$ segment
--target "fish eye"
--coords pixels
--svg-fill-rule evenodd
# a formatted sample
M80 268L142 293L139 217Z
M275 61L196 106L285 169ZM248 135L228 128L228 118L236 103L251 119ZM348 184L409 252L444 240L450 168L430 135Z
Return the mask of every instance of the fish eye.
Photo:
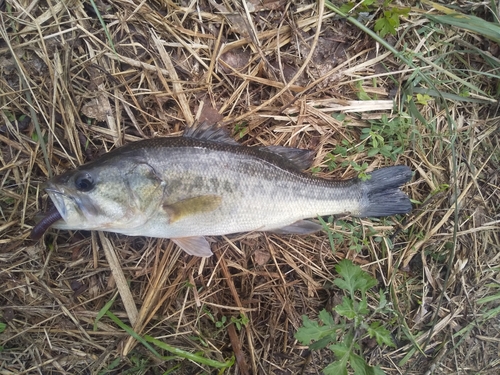
M75 186L77 190L83 192L87 192L93 189L95 184L94 185L94 180L91 174L87 172L81 172L76 176L75 181Z

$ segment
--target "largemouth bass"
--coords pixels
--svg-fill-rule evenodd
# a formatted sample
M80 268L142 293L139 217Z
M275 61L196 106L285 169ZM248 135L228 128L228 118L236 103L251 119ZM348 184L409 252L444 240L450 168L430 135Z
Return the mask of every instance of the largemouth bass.
M358 217L376 217L408 213L412 208L409 198L398 188L411 179L412 173L407 166L393 166L373 171L367 181L356 179L336 181L317 178L301 171L310 167L313 155L312 151L278 146L258 147L245 147L238 144L221 128L202 126L188 128L182 137L148 139L128 144L76 169L55 177L47 182L45 188L55 207L32 231L32 238L38 239L50 225L55 229L108 231L133 236L146 236L171 239L189 254L204 257L213 255L205 236L210 236L252 231L271 231L282 233L308 234L320 230L322 225L305 219L334 214L343 214Z

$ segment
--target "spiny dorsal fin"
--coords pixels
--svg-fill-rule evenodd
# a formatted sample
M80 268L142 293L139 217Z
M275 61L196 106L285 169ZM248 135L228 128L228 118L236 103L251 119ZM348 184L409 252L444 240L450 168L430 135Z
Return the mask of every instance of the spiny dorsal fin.
M214 125L210 125L205 122L197 126L195 125L186 128L183 137L195 138L196 139L206 140L233 145L239 145L236 141L231 138L226 129L218 127Z

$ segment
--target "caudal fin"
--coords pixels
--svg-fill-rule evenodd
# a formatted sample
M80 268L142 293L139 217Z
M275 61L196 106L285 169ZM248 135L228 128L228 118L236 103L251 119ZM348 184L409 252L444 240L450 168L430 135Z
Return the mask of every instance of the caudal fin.
M359 217L377 217L408 213L413 209L409 198L405 193L400 190L400 187L411 179L412 175L411 169L406 166L393 166L380 169L370 173L371 178L362 183L363 195L363 207L360 212Z

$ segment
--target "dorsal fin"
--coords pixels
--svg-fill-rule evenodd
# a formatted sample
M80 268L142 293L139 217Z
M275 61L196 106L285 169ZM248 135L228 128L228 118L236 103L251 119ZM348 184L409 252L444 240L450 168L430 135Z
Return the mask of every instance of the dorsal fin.
M259 150L276 154L286 160L291 164L300 170L304 170L310 168L313 162L314 158L314 151L303 149L289 147L277 146L265 146L263 147L259 147Z
M205 122L197 126L196 125L188 127L186 129L184 132L183 137L195 138L196 139L206 140L233 145L239 145L236 141L231 138L226 129L218 127L214 125L210 125Z
M310 168L313 162L314 155L314 151L289 147L277 146L266 146L262 147L257 147L258 150L264 152L273 154L283 160L284 163L290 167L300 170L304 170ZM183 137L198 139L244 147L231 138L226 129L222 128L204 122L197 126L195 125L186 128Z

